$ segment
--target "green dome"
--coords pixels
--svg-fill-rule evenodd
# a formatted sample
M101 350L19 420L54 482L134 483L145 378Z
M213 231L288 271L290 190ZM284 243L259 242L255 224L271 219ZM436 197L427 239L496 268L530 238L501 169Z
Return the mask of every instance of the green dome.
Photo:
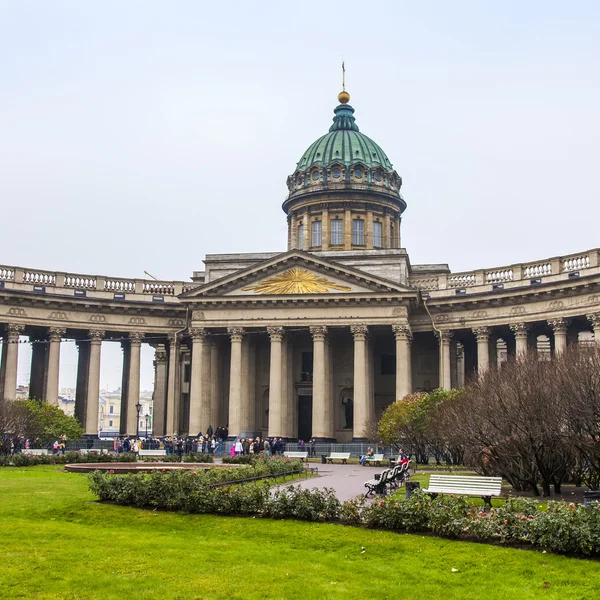
M368 168L381 167L385 170L393 171L393 167L384 151L372 140L360 132L353 115L354 110L351 106L342 104L334 109L335 115L329 132L314 142L306 151L298 163L296 169L303 171L314 165L323 167L335 163L342 164L349 167L357 163L361 163Z

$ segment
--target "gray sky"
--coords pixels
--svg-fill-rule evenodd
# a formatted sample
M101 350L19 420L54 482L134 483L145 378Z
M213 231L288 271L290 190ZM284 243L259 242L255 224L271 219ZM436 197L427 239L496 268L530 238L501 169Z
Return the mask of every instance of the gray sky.
M403 193L408 205L403 222L403 242L413 263L448 262L454 271L498 266L598 247L600 181L596 174L600 128L600 2L576 1L356 2L246 2L156 1L0 0L0 194L3 210L0 263L84 273L142 277L144 269L162 279L187 279L206 253L285 250L286 222L280 207L286 195L285 180L308 145L329 128L340 86L340 61L346 61L347 85L359 127L384 148L404 182ZM144 369L142 387L151 386L150 367Z

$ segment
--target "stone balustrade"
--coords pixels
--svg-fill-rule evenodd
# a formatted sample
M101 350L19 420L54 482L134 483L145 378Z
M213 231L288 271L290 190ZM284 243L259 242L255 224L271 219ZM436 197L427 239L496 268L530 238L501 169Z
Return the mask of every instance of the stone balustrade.
M46 271L42 270L0 265L0 287L6 289L47 294L85 296L92 298L97 298L154 302L177 302L176 296L197 286L194 282L171 281L120 278Z
M540 280L539 283L552 282L576 273L580 276L593 275L600 272L599 249L593 249L586 252L560 257L555 257L550 259L495 268L477 270L468 272L431 274L409 277L410 286L429 293L435 297L450 295L455 295L457 290L463 290L468 293L489 291L495 285L501 284L507 288L531 285L531 280Z

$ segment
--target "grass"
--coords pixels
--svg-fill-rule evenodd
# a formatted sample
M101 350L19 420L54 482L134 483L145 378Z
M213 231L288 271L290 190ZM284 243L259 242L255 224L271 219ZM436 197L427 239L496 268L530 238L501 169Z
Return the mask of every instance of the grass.
M56 466L0 469L0 543L3 550L0 571L0 595L3 599L121 599L125 597L144 599L261 599L265 598L338 599L487 599L533 598L590 600L598 598L600 564L596 561L427 537L373 531L327 524L160 513L98 503L88 490L86 476L64 473Z

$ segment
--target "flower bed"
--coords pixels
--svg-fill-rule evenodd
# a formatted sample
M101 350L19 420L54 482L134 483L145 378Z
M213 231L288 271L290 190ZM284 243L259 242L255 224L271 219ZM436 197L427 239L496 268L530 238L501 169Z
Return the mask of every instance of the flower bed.
M485 512L462 496L439 496L434 499L421 490L416 490L407 501L399 493L371 502L361 497L341 503L331 489L308 490L294 485L271 492L269 481L260 481L254 484L217 487L211 486L241 479L282 472L295 460L272 458L255 461L254 465L209 470L205 472L180 471L145 475L112 475L95 472L90 475L90 489L103 500L139 507L190 512L300 519L310 521L326 521L403 532L426 532L446 537L515 545L529 545L550 550L587 556L600 554L600 502L588 507L551 500L545 506L532 499L509 499L504 505ZM301 462L296 459L298 472L303 468Z

